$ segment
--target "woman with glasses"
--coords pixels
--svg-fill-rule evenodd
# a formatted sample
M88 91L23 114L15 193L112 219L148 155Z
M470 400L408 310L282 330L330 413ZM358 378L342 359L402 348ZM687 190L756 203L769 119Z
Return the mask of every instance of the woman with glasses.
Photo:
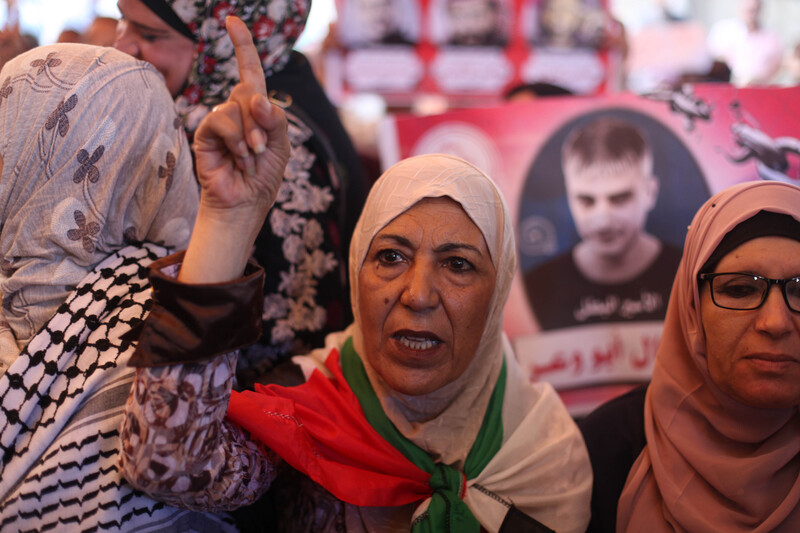
M737 185L716 194L701 207L688 230L683 257L674 282L651 384L606 404L581 422L595 472L590 531L798 531L800 527L800 267L800 188L788 184L762 181Z

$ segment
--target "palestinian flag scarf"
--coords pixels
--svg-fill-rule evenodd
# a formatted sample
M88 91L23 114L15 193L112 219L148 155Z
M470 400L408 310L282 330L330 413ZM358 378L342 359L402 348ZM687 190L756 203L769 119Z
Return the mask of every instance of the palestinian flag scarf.
M325 362L330 378L319 371L313 372L306 383L297 387L259 386L257 390L232 395L227 417L250 432L252 436L274 451L295 468L308 475L339 499L358 506L397 506L415 502L428 504L427 509L414 520L412 532L480 531L480 524L462 499L466 488L466 482L479 474L501 447L503 433L501 412L505 388L506 370L504 364L493 392L478 435L466 459L463 473L447 465L434 463L427 453L402 435L387 417L367 377L363 364L353 348L352 339L347 339L340 352L333 349Z

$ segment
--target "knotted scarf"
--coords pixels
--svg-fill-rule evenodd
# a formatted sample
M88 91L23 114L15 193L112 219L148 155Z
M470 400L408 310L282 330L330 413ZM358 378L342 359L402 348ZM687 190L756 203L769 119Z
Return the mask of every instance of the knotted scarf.
M362 506L393 506L429 499L426 512L420 513L413 525L413 532L420 533L431 531L480 531L480 524L462 498L466 490L466 481L479 475L502 446L502 407L505 390L506 373L504 364L495 386L478 435L466 459L463 473L450 466L434 462L428 454L401 434L387 417L370 383L361 360L353 348L352 339L347 339L340 353L334 350L325 365L334 375L330 380L318 373L300 387L261 386L257 393L233 394L227 417L249 431L296 468L309 476L343 501ZM289 421L296 424L289 435L283 425ZM260 412L257 418L252 417L253 412Z

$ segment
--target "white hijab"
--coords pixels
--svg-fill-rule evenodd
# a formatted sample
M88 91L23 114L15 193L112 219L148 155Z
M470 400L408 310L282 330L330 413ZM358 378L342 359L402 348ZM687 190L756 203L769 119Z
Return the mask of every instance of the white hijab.
M391 390L362 355L367 373L387 415L406 437L430 453L433 458L446 464L462 464L477 434L502 364L503 344L502 322L504 306L516 266L516 259L511 222L505 202L493 183L483 172L467 162L449 155L427 155L407 159L394 166L379 179L372 189L352 237L349 269L355 326L353 333L355 350L361 355L363 343L358 305L358 275L373 238L383 227L424 198L448 197L458 202L483 234L497 273L496 283L482 337L472 362L458 379L435 392L422 396L409 396ZM463 436L454 442L454 433Z

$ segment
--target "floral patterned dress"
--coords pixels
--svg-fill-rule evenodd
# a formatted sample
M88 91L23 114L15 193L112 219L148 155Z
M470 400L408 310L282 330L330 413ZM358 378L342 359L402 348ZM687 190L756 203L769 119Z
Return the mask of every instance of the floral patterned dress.
M291 98L285 94L272 92L272 99L283 106L289 120L289 133L292 152L278 196L256 240L254 257L269 273L264 287L263 335L258 343L242 351L237 365L238 387L249 388L253 383L269 381L272 369L293 355L307 353L313 348L323 345L326 333L343 329L351 319L346 264L342 234L345 216L342 183L330 149L322 136L315 132L311 122L300 110L293 108Z

